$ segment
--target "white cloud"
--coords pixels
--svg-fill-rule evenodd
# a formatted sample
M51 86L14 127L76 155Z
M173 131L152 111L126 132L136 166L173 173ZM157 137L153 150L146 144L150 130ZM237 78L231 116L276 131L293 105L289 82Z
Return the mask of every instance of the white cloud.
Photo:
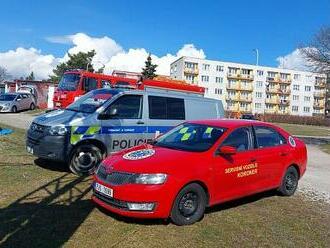
M276 60L278 63L278 67L281 68L297 70L311 70L311 69L308 62L302 53L300 49L295 49L295 50L288 54L287 55L278 57Z
M50 74L51 74L53 69L58 62L58 60L52 55L43 55L40 50L34 49L36 48L31 48L27 49L19 47L15 50L10 50L6 52L0 54L0 66L6 68L9 74L15 77L25 77L33 71L37 79L47 79Z
M105 72L110 74L113 69L140 72L144 66L144 62L149 54L145 48L131 48L125 50L114 40L108 36L100 37L92 37L83 33L78 33L71 35L46 37L46 40L53 43L68 44L72 46L63 57L57 58L53 55L49 54L42 54L40 50L33 48L28 49L20 47L15 50L11 50L0 54L0 65L6 68L10 74L16 77L26 76L32 71L35 73L36 79L44 79L51 75L53 70L57 64L68 59L68 53L72 54L89 51L94 49L97 53L93 59L93 64L95 68L99 68L105 65ZM170 69L170 64L181 56L186 56L202 58L206 57L202 49L198 49L192 44L186 44L175 54L167 54L162 56L152 55L153 62L157 64L157 74L169 75Z

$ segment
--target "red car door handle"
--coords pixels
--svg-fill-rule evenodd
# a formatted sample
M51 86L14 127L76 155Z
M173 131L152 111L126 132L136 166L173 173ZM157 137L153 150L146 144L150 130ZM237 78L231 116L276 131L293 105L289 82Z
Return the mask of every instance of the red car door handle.
M250 162L256 162L256 158L252 158L251 157Z
M286 152L282 152L281 151L280 156L285 156L289 154Z

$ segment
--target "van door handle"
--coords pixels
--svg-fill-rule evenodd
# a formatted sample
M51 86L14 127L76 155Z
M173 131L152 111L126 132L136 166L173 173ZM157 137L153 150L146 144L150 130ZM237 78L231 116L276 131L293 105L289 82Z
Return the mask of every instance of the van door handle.
M139 121L135 124L140 124L140 125L145 123L143 121Z

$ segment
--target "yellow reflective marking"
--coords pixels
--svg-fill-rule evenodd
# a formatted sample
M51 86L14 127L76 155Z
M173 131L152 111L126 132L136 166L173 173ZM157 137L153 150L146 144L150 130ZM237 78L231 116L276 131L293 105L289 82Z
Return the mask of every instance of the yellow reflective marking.
M188 131L188 127L183 127L185 128L180 129L179 133L182 134L186 133Z
M92 126L90 127L89 127L87 131L84 133L87 135L92 135L96 133L100 130L100 126Z
M212 127L208 127L205 132L206 134L210 134L212 132L213 128Z
M191 133L186 133L181 137L181 141L185 141L189 139L191 135Z

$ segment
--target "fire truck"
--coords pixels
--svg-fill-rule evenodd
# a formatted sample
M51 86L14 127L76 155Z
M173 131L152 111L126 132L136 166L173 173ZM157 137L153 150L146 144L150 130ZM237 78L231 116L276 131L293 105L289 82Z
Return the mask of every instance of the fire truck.
M124 77L120 77L111 75L107 75L80 70L72 70L64 73L55 91L53 100L54 104L54 108L65 108L81 96L90 91L100 88L114 88L118 87L129 88L133 88L142 90L144 87L149 86L156 88L162 88L180 90L180 91L197 93L203 95L204 95L205 89L201 87L191 85L182 81L174 80L157 80L150 80L148 79L140 80Z

